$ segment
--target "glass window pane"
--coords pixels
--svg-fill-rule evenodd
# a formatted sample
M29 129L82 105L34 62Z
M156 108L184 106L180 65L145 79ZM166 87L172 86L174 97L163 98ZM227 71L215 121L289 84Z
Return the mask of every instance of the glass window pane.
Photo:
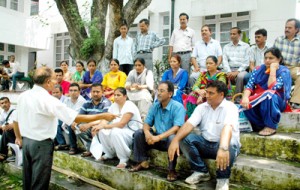
M57 40L56 42L56 46L61 46L62 44L62 40Z
M15 52L15 45L8 44L8 52L16 53Z
M67 33L64 33L65 36L69 36L69 32L65 32Z
M169 45L169 38L165 38L165 42L164 45Z
M211 20L216 18L216 16L215 15L211 15L209 16L205 16L205 20Z
M68 46L64 46L64 52L68 52Z
M68 53L64 53L64 60L68 60L69 58L69 54Z
M39 11L39 0L31 0L31 6L30 15L32 16L33 15L37 15Z
M169 37L169 29L164 29L163 32L163 37Z
M62 59L61 58L61 54L56 54L56 59L57 61L61 61Z
M163 19L163 25L169 25L169 16L164 16Z
M1 64L4 59L4 55L0 55L0 60Z
M216 28L216 24L207 24L211 30L213 34L215 32Z
M168 54L169 48L168 46L163 46L163 54Z
M248 30L249 28L249 20L245 20L247 21L238 21L237 23L237 27L238 27L242 30Z
M221 42L220 44L223 50L224 46L229 42Z
M130 37L135 38L136 38L137 32L138 31L130 31L129 34Z
M232 13L229 13L225 14L221 14L221 16L219 17L223 18L227 18L232 17Z
M56 48L56 53L61 53L61 49L63 49L59 46L57 47Z
M7 3L6 1L8 0L0 0L0 6L5 7L6 7Z
M0 43L0 51L4 51L5 50L4 45L4 43Z
M245 16L249 15L249 11L244 11L246 12L239 12L238 11L237 16Z
M64 45L67 46L70 44L70 39L65 39L64 41Z
M212 33L211 38L216 39L215 34L216 33Z
M57 37L61 37L62 35L62 33L57 33L56 35Z
M221 30L219 31L223 32L230 31L230 30L232 27L232 23L230 22L226 23L221 23L220 26Z
M225 33L220 33L220 41L223 41L221 42L225 41L229 41L230 39L230 32L223 32Z
M12 10L16 10L17 12L18 8L18 0L11 0L10 7Z

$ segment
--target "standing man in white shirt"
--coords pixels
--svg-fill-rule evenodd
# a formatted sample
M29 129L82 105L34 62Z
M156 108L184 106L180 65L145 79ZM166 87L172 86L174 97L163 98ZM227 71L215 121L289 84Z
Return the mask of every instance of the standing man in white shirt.
M216 175L217 181L216 190L229 190L229 180L231 172L231 168L235 159L239 153L240 146L239 133L239 127L238 118L239 116L237 107L231 102L225 99L228 90L226 84L221 81L214 81L209 83L206 89L206 94L207 102L198 105L189 119L179 130L169 146L168 153L170 161L174 160L174 156L179 156L181 150L188 160L193 171L192 175L186 178L185 182L189 184L196 184L202 181L206 181L210 180L210 175L207 167L203 159L207 158L216 159ZM191 133L195 127L199 127L201 133L200 135ZM179 142L180 144L180 150L179 147Z
M35 84L32 89L24 92L19 96L18 103L18 110L14 124L14 129L16 137L16 144L22 145L23 155L23 189L28 190L34 189L37 190L41 190L48 189L50 180L53 157L53 153L54 145L53 140L56 134L57 128L57 120L59 119L69 125L70 125L75 121L76 123L83 122L90 122L96 120L104 119L110 121L116 117L115 115L108 113L104 113L96 115L80 115L75 111L67 107L56 98L50 95L49 93L57 82L55 74L52 69L46 67L42 67L37 69L33 76L33 80Z
M195 34L194 30L188 27L187 25L189 18L189 17L186 13L182 13L179 15L180 27L181 28L175 29L174 28L170 41L169 48L169 52L168 59L170 63L171 56L174 54L179 54L181 58L181 67L186 70L188 71L188 72L190 76L190 70L191 66L190 61L191 63L191 53L195 44L196 40L195 38ZM198 65L194 65L195 68Z
M80 87L78 83L71 83L69 90L69 95L71 95L64 100L64 104L66 104L66 106L74 110L75 110L78 114L82 106L86 101L80 94ZM73 155L77 153L77 140L76 136L75 131L74 131L77 124L78 123L73 122L72 125L70 125L68 126L68 130L69 134L68 134L70 142L70 147L69 154L72 155Z
M134 47L134 43L132 38L127 35L128 29L128 27L126 22L125 19L119 29L121 34L121 35L114 40L113 49L113 59L118 59L120 63L120 65L119 69L125 73L128 77L129 72L133 69L133 63Z
M216 39L211 38L212 33L211 28L207 25L203 25L201 29L201 32L202 40L198 41L195 46L192 53L191 57L192 65L194 65L194 69L190 77L190 86L194 86L193 85L199 76L200 72L206 71L206 59L207 57L212 55L218 58L218 66L221 64L222 60L222 49L219 41L215 40Z

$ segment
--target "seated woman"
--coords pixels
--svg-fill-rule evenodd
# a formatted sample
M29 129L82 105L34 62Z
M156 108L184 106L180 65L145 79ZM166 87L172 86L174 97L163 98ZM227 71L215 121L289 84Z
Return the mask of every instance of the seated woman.
M92 84L97 83L101 83L103 79L102 74L100 71L96 70L96 61L93 59L92 59L87 62L88 71L86 72L85 73L83 77L83 83L79 85L82 90L81 89L81 94L86 100L90 100L90 92Z
M71 82L72 78L72 74L69 70L68 67L69 69L69 64L68 62L64 60L65 61L61 61L60 63L60 67L63 71L63 80L68 81L66 82Z
M108 110L108 112L120 116L112 121L108 122L104 120L99 124L93 127L92 131L94 134L98 132L99 137L102 145L104 154L100 160L105 160L110 159L116 156L120 159L119 163L116 168L125 168L131 154L131 150L130 148L133 142L133 136L134 132L142 127L142 122L139 111L135 104L130 101L126 101L127 97L126 93L126 89L122 87L118 87L114 92L115 101Z
M81 61L77 61L76 64L76 71L72 76L72 82L78 83L82 83L84 74L85 72L84 65Z
M126 79L127 77L125 73L119 70L119 61L116 59L112 59L110 63L110 72L104 75L104 78L102 84L104 90L104 94L106 98L113 102L114 100L114 90L119 87L124 87L125 85Z
M291 85L292 81L289 69L283 65L283 58L279 49L277 48L269 48L264 54L264 64L255 68L251 75L250 79L244 91L243 97L241 102L241 106L246 109L244 113L251 123L254 131L259 131L258 135L265 136L269 136L275 134L277 129L280 118L281 113L286 109L287 102L290 98Z
M206 85L212 81L218 80L224 82L226 85L226 75L225 73L218 70L217 71L217 67L218 59L214 56L208 56L206 59L206 65L207 71L201 72L195 84L193 85L192 90L187 99L187 106L186 104L188 118L190 117L197 106L198 105L206 101Z
M145 60L142 58L137 58L134 62L135 69L131 70L127 78L125 86L126 86L127 92L127 93L129 100L136 104L138 107L142 118L145 118L152 103L153 99L150 91L152 91L154 86L154 80L152 71L147 69L145 66Z
M163 74L161 82L162 81L169 81L173 83L174 85L174 90L175 88L174 94L172 98L177 101L183 104L182 96L186 87L187 87L188 81L188 72L185 70L180 68L181 61L181 57L179 55L175 54L173 55L172 56L170 62L171 69L168 70Z

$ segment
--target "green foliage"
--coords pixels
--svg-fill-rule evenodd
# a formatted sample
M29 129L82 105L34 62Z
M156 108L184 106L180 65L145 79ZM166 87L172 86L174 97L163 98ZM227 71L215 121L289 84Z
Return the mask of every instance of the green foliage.
M250 45L250 40L247 36L246 32L244 30L242 33L242 41Z
M170 69L170 64L168 62L168 58L166 57L162 57L164 58L160 61L161 60L156 60L154 63L154 69L153 74L154 76L155 86L157 86L159 82L160 81L163 74L166 70Z

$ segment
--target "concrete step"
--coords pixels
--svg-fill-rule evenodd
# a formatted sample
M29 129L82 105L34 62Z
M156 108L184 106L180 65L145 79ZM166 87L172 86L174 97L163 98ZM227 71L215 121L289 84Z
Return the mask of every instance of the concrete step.
M187 173L189 169L187 162L182 155L178 161L177 171L181 173L178 181L171 183L166 180L166 169L165 171L167 160L166 153L154 150L150 152L151 163L156 166L149 170L135 173L131 173L126 170L121 170L116 168L118 161L115 160L103 163L97 162L92 159L84 159L79 156L70 156L63 152L56 152L55 154L54 165L74 172L91 179L98 180L117 189L214 189L215 184L214 180L194 186L188 185L183 182L184 180L191 173ZM231 182L234 183L242 184L242 187L238 187L238 189L243 189L245 185L249 185L248 189L300 189L300 164L296 164L271 160L271 159L242 155L240 155L232 168ZM210 170L211 175L215 177L215 164L214 160L206 160Z
M259 136L255 133L241 133L240 140L242 145L241 149L241 153L245 154L275 159L278 160L283 160L296 162L300 163L300 134L294 133L278 133L272 136L266 137Z

